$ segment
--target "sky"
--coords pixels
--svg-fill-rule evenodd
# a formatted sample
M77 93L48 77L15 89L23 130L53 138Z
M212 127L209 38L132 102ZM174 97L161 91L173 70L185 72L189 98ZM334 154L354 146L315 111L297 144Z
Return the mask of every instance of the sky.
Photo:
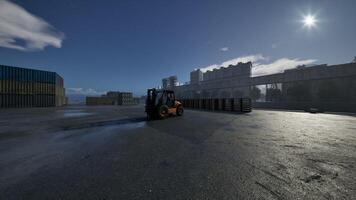
M200 67L203 71L240 62L253 61L253 75L256 76L278 72L301 65L324 64L334 64L350 62L356 55L356 0L325 0L321 1L313 0L305 1L271 0L267 1L253 0L240 1L236 0L172 0L168 1L142 0L60 0L33 0L29 1L11 0L0 0L0 64L54 71L64 77L67 94L97 95L109 90L132 91L136 95L144 95L147 88L158 86L162 78L177 74L179 82L189 81L189 72ZM316 22L312 27L306 27L302 20L308 15L314 17Z

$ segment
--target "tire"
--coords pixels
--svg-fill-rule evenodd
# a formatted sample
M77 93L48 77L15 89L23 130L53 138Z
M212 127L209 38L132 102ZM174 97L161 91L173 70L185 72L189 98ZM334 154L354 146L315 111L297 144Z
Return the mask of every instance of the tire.
M158 111L158 115L159 119L163 119L167 117L168 115L168 107L164 105L160 106L160 107Z
M178 116L182 116L184 112L184 110L182 106L179 106L176 111L176 115Z

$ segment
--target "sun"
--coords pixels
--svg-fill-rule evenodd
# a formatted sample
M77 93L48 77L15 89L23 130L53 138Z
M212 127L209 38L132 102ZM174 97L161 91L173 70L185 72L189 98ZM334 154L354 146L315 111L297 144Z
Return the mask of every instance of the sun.
M316 16L310 15L306 15L308 16L304 16L303 22L306 27L310 28L315 26L317 21L315 17Z

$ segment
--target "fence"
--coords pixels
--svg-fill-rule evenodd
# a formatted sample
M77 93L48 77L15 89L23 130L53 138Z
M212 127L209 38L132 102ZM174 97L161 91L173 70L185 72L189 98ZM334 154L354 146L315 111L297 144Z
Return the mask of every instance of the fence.
M206 110L215 111L222 111L241 112L251 112L251 99L247 98L230 98L216 99L212 99L208 98L210 99L184 99L180 100L185 108L194 109Z

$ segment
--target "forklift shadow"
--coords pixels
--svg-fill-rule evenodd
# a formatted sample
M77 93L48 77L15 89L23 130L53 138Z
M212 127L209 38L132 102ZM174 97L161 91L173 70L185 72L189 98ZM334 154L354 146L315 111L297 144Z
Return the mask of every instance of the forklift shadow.
M157 121L168 120L172 118L172 119L175 118L180 118L183 116L171 115L169 116L164 118L160 118L156 117L157 118L151 118L145 117L145 121L150 122Z

